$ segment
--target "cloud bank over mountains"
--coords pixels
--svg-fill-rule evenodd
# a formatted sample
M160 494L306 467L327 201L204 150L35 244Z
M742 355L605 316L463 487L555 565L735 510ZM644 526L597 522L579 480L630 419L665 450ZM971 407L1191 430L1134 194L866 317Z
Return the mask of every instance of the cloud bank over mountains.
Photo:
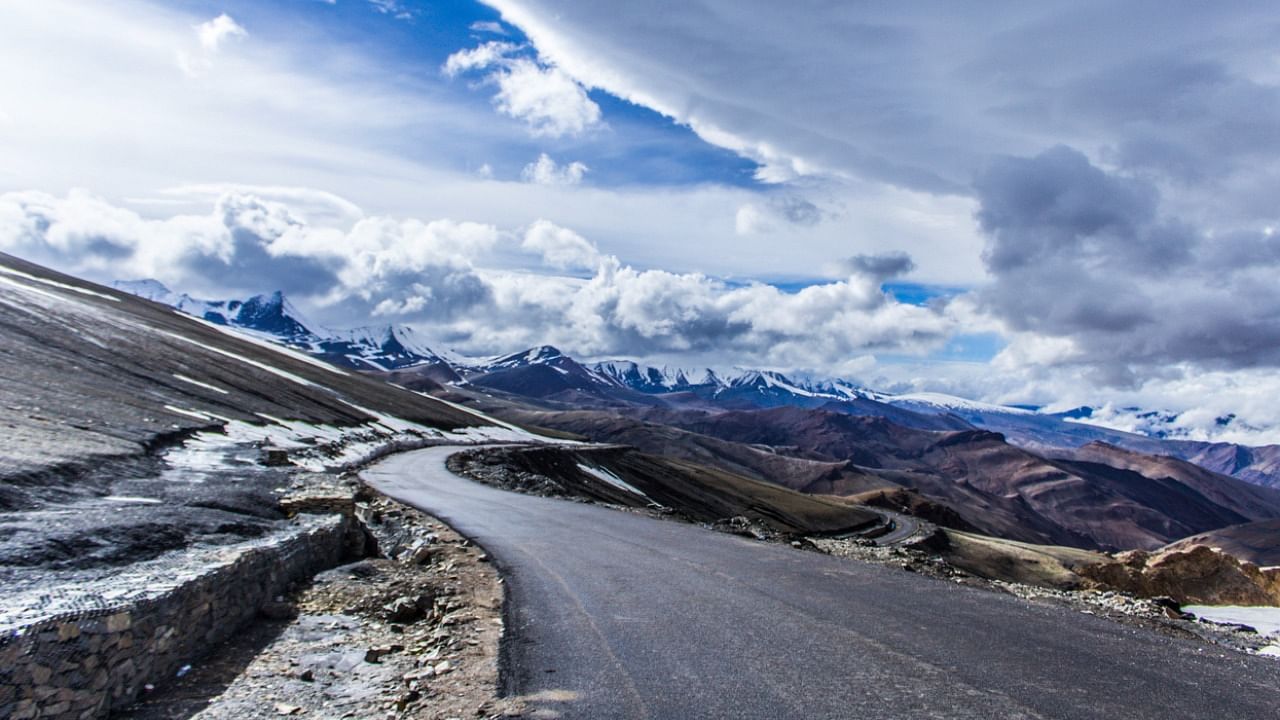
M373 317L417 325L430 337L445 338L462 351L485 355L548 342L584 356L684 357L694 359L839 369L848 359L872 352L926 353L955 331L953 320L940 310L896 302L881 289L882 274L853 271L845 278L787 293L766 284L733 285L701 274L637 268L601 251L577 233L546 220L507 230L483 223L367 216L348 224L310 224L286 203L232 191L219 197L210 213L152 220L81 191L58 197L36 192L0 194L0 250L97 278L153 277L172 287L205 294L247 294L278 287L334 323L361 324ZM500 267L514 252L525 256L519 270Z

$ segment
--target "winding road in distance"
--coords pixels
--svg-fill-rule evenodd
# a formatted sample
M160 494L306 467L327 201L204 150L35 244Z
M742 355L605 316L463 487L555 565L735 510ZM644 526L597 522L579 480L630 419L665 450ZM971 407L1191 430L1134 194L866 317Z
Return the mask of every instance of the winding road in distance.
M1280 718L1280 662L1165 636L1075 612L876 565L850 561L590 505L502 491L455 476L445 468L445 459L460 448L438 447L391 456L362 473L365 480L385 494L437 516L485 548L494 557L508 585L504 680L508 692L529 698L531 717L564 718L738 719L1039 718L1209 718L1216 720Z

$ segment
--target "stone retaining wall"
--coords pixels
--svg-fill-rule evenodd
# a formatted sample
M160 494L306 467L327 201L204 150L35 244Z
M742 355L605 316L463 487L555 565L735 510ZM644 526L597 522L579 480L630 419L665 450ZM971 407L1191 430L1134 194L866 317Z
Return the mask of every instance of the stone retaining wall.
M294 534L241 550L192 580L150 596L90 612L50 617L0 634L0 717L21 720L36 718L102 718L134 701L148 684L160 684L172 678L186 665L244 626L267 603L288 591L290 585L342 562L353 520L347 514L318 518Z

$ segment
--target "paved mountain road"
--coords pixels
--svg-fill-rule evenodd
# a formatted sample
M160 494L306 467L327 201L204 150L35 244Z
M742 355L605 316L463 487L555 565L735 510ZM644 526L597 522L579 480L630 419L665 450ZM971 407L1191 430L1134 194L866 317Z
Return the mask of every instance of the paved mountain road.
M508 584L509 622L505 657L507 690L530 698L531 717L628 718L1003 718L1280 718L1280 661L1241 655L1071 612L872 564L857 563L584 504L510 493L459 478L446 471L443 460L457 448L441 447L391 456L363 473L365 480L386 494L438 516L483 546L496 559Z

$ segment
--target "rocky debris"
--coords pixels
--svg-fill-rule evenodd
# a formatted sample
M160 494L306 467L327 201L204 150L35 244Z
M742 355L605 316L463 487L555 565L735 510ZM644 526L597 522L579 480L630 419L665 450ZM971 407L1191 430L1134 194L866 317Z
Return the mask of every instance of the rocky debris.
M944 559L917 548L902 546L879 547L874 541L862 538L838 538L810 537L805 539L813 549L835 556L889 565L911 572L919 572L942 578L980 585L985 581L947 563Z
M577 496L553 478L540 474L510 467L506 459L498 453L482 452L466 452L456 454L447 459L447 466L450 471L484 484L508 490L546 497L577 499Z
M704 525L710 529L762 541L778 540L780 535L763 523L744 516L735 516Z
M362 498L374 543L390 557L364 559L317 575L310 586L285 599L300 613L294 621L262 624L260 645L232 642L170 685L130 710L130 716L147 720L177 717L236 720L287 716L325 718L437 718L496 717L519 712L515 704L497 700L497 653L502 629L500 580L491 565L479 561L481 551L435 519L380 497L366 494ZM415 560L416 548L434 548L428 558Z
M265 447L261 450L259 462L263 465L270 467L286 467L294 464L290 459L288 451L284 449L272 447Z
M386 621L394 623L405 624L414 622L433 610L435 598L431 593L424 593L415 597L407 595L397 598L384 606ZM414 562L415 566L422 564Z
M1280 606L1280 568L1262 568L1201 544L1182 549L1168 549L1159 552L1129 551L1112 555L1116 561L1080 569L1081 574L1102 585L1146 596L1168 596L1184 604L1260 606Z

